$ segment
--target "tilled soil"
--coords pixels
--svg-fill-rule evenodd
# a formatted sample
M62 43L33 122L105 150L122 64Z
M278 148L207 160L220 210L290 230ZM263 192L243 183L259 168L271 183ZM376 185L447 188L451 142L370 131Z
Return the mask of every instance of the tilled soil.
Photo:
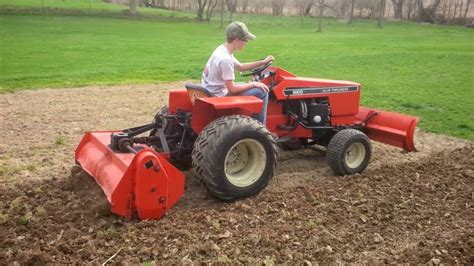
M421 132L415 133L418 152L408 153L374 142L372 162L363 174L343 177L334 176L325 163L325 150L318 147L280 153L276 175L265 190L255 197L232 203L224 203L211 199L201 185L190 173L186 173L186 194L164 219L157 221L127 221L111 214L105 196L92 179L83 173L69 174L74 160L74 150L84 131L118 129L148 123L167 99L167 89L181 88L183 83L170 84L29 91L0 95L0 200L0 263L70 263L139 262L186 263L192 262L277 263L353 262L358 263L474 263L474 214L473 210L474 188L474 147L472 142Z

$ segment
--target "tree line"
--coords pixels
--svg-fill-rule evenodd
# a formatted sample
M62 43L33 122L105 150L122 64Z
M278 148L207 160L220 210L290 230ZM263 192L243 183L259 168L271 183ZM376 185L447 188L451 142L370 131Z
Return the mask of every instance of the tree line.
M133 0L129 0L130 14L136 14L137 5L143 6L181 11L194 11L198 20L203 21L208 21L214 16L220 16L222 21L224 14L229 14L231 21L233 14L237 13L278 15L297 15L301 16L332 17L346 20L350 23L356 18L367 18L378 19L380 26L385 18L422 22L446 24L465 24L470 18L471 0L252 0Z

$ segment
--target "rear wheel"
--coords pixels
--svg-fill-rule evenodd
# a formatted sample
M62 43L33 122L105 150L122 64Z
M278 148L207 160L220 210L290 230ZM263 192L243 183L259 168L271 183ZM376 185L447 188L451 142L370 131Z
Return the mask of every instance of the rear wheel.
M265 188L272 177L276 166L276 144L271 134L262 124L251 118L244 116L234 115L219 118L208 125L200 134L195 143L192 155L193 165L193 171L202 181L212 195L217 198L225 201L236 200L258 194L261 190Z
M346 129L337 133L331 140L327 148L327 160L328 164L335 173L339 175L349 175L362 172L368 165L371 155L371 146L370 141L366 135L362 132L354 129Z

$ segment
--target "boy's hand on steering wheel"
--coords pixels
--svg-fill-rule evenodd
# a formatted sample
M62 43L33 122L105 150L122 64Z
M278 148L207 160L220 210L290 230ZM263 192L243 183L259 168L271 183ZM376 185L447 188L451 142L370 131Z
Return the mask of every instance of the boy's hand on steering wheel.
M263 64L265 64L271 61L274 61L275 60L274 56L270 55L269 55L263 60Z

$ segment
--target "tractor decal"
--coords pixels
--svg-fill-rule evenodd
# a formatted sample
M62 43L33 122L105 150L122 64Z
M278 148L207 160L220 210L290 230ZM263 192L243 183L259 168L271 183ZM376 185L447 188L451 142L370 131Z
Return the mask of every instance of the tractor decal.
M356 86L353 86L349 87L291 87L284 90L284 95L288 96L291 95L322 94L334 93L351 92L358 91L358 87Z

